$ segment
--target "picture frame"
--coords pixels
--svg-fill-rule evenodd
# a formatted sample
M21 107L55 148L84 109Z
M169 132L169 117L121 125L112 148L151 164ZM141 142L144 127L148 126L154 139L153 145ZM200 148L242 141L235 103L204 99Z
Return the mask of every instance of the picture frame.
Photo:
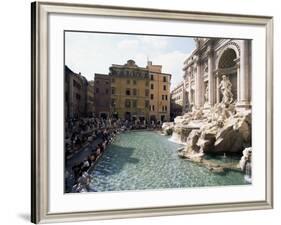
M143 8L134 8L113 6L91 5L61 3L35 2L31 6L31 39L32 49L31 82L32 122L31 126L32 130L31 163L31 222L35 223L58 222L125 218L155 216L218 212L247 210L268 209L273 208L273 18L269 16L260 16L197 12L178 11ZM50 15L65 15L69 17L76 15L91 17L96 16L100 18L115 18L123 20L136 19L142 19L148 21L152 20L157 23L157 21L166 21L175 23L194 22L194 23L219 24L241 26L254 26L263 29L261 33L265 35L264 63L265 65L264 77L265 81L264 87L265 97L264 107L265 118L264 145L261 151L264 151L265 159L265 179L262 185L264 185L264 195L262 199L256 199L244 201L230 202L221 202L190 204L168 204L160 206L138 207L125 207L105 210L105 209L98 210L84 209L76 211L70 210L54 212L50 209L51 194L53 190L50 185L50 169L52 161L50 159L50 148L55 145L50 144L50 118L52 103L50 100L50 74L52 70L50 67L50 28L51 24Z

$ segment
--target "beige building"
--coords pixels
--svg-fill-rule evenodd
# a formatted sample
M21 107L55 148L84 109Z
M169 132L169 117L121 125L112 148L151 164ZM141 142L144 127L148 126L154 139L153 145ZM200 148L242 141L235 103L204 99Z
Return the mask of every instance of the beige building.
M106 74L95 74L94 83L94 90L95 88L94 97L94 104L95 114L97 117L101 117L105 119L109 118L110 116L110 112L111 92L110 94L111 89L110 76Z
M86 100L87 107L86 105L87 115L89 116L93 116L94 110L95 112L94 101L94 81L89 81L87 87L87 102Z
M171 74L163 73L162 72L162 66L160 65L153 65L151 61L148 61L147 67L149 74L149 102L150 108L149 115L150 121L170 121L170 90Z
M184 86L184 82L182 82L176 86L171 92L171 117L174 118L177 116L178 116L182 115L183 111L184 102L185 102Z
M87 82L86 78L81 75L81 73L75 73L66 66L65 67L65 81L64 86L65 102L64 106L65 106L64 112L65 110L65 117L66 119L71 118L77 118L82 117L86 115L86 111L87 87Z

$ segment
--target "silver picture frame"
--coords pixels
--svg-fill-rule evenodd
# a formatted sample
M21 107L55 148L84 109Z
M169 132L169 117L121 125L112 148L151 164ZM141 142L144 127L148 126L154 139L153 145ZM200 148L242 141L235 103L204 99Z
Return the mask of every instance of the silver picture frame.
M31 6L31 24L32 30L31 37L32 49L31 82L32 122L31 126L32 130L31 167L31 222L35 223L58 222L92 220L155 216L218 212L248 210L269 209L273 208L273 18L269 16L238 15L202 12L177 11L143 8L132 8L112 6L92 5L57 3L41 2L33 2ZM235 203L217 203L211 204L167 206L163 207L133 208L114 210L52 213L49 212L48 179L48 164L50 163L48 159L48 108L49 104L48 89L48 16L50 13L65 14L72 15L76 14L87 15L93 15L128 18L139 18L180 21L190 21L211 22L242 25L256 25L265 27L266 31L266 54L265 58L266 70L266 82L265 86L266 94L266 134L265 139L266 175L265 200L261 201L254 201Z

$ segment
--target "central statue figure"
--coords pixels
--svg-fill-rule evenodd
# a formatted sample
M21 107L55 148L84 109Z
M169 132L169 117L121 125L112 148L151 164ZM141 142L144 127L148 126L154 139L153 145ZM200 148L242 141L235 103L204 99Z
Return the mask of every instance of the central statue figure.
M222 81L220 82L219 87L221 91L223 97L222 99L222 103L226 104L226 105L230 104L233 100L233 95L231 91L232 84L231 83L229 79L226 75L222 75Z

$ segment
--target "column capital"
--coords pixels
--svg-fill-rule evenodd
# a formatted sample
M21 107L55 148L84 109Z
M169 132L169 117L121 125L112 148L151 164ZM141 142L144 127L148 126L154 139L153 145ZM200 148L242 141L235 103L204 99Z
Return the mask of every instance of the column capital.
M212 46L210 45L208 45L206 52L208 57L209 57L213 56L214 50Z
M202 64L202 60L201 55L196 55L196 57L194 59L194 65L197 66L201 65Z

